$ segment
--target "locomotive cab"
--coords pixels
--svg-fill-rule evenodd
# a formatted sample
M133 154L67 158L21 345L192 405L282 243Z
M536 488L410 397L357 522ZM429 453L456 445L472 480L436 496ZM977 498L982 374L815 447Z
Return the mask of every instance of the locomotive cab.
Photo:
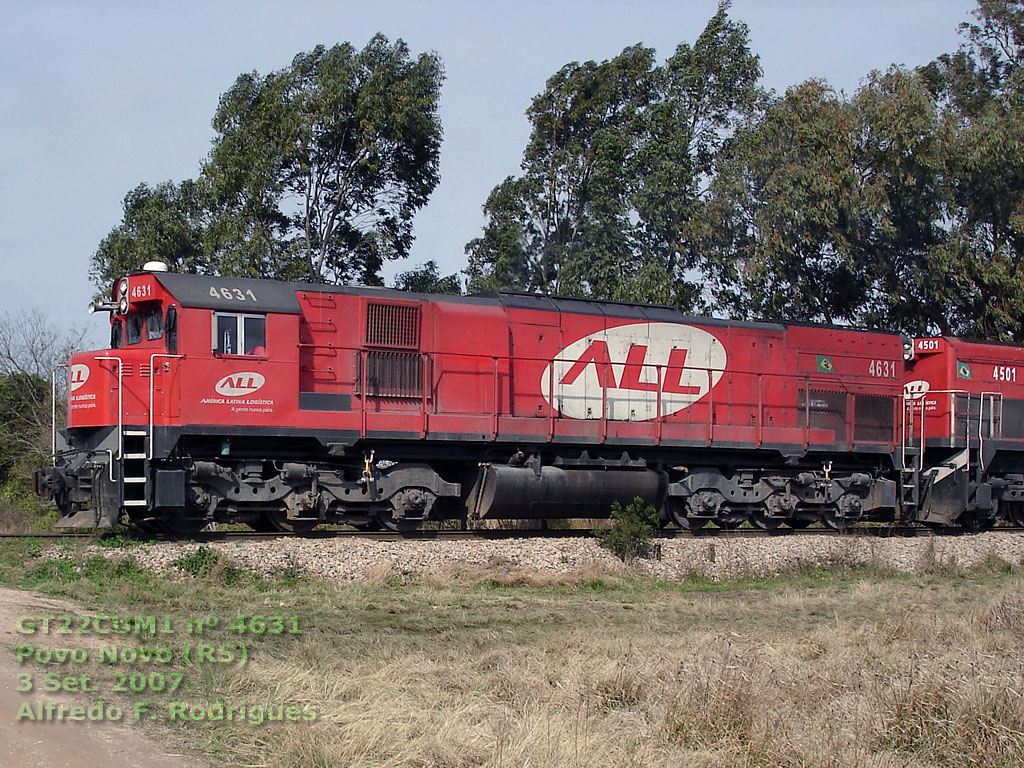
M108 527L118 520L121 509L148 504L146 461L152 457L151 434L155 415L171 413L170 401L177 397L178 308L174 300L156 279L157 266L150 263L144 271L127 275L114 286L110 300L90 303L89 312L105 311L110 313L110 348L74 354L66 367L67 383L67 429L53 433L54 466L36 471L35 488L42 497L54 499L61 514L57 526Z

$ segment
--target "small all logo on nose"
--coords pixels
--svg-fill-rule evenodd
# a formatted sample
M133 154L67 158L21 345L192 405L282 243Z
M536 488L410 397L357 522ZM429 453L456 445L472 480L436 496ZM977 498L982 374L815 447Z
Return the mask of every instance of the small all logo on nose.
M216 384L215 389L218 394L228 397L236 397L251 394L259 390L265 383L265 377L261 374L254 372L235 372L224 377Z

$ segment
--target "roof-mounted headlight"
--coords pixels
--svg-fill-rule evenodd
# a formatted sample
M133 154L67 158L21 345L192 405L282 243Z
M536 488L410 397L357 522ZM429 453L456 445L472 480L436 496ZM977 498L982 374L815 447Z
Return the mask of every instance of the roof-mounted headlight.
M123 295L120 299L118 303L117 310L119 314L123 315L127 315L129 310L129 300L127 295Z
M118 287L118 298L127 298L129 289L129 281L127 277L123 277L119 282Z

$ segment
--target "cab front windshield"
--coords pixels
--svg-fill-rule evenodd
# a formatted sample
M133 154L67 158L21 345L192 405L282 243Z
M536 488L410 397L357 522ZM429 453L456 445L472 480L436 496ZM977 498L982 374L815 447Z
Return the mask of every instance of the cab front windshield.
M165 317L162 306L156 304L134 310L124 317L114 316L111 323L110 349L119 349L140 345L149 348L157 345L152 343L163 340L166 332L168 345L176 344L176 311L174 307L169 308Z

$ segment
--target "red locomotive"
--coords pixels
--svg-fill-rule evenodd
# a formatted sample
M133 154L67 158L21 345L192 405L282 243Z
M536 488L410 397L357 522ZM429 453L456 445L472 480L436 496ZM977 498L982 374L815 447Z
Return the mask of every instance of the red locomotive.
M686 318L671 308L501 292L461 297L410 294L391 290L174 274L154 268L122 277L101 309L111 311L111 349L74 355L68 366L69 426L54 438L54 465L36 472L37 492L56 501L62 526L109 527L124 513L139 526L194 532L212 521L241 521L254 527L303 532L322 522L410 529L428 520L603 516L612 502L642 497L658 508L664 522L697 529L710 522L729 528L748 520L763 528L817 522L842 528L859 520L914 520L982 526L1008 515L1019 521L1024 503L1024 349L944 339L919 339L911 346L898 335L849 329Z

